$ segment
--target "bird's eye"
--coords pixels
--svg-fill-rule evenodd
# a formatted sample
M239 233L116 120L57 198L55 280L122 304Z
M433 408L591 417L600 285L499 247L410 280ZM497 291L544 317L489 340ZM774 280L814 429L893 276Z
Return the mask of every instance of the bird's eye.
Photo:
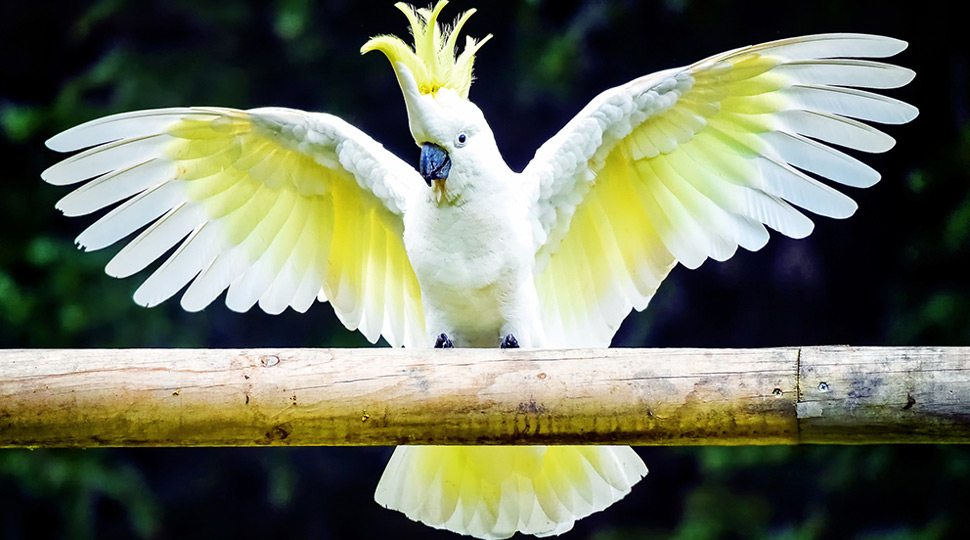
M457 147L461 147L465 145L467 141L468 137L466 133L462 132L457 135L456 140L456 145Z

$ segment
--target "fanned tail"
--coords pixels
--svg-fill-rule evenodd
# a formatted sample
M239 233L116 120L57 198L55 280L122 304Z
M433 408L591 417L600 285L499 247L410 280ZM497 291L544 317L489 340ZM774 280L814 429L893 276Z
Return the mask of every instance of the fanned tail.
M517 532L543 537L561 534L571 529L576 520L604 509L625 496L634 484L647 474L647 468L633 450L626 446L500 446L496 447L420 446L403 446L396 448L377 487L375 499L382 506L403 512L411 519L434 527L484 539L507 539Z

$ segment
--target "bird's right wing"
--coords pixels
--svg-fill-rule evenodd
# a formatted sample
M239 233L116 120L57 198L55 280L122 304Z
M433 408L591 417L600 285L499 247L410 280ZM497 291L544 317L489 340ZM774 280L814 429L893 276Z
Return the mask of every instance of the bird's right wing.
M403 212L410 196L424 184L415 170L356 128L330 115L275 108L244 111L224 108L174 108L123 113L82 124L50 139L47 146L62 152L92 147L47 169L41 177L55 185L84 183L57 203L66 215L85 215L122 202L81 233L76 242L88 251L106 247L145 227L106 266L107 273L118 278L133 275L177 247L135 292L135 301L148 307L160 303L190 283L180 301L190 311L202 310L228 288L226 303L231 309L244 312L257 303L268 313L280 313L288 306L302 313L317 299L331 302L338 317L349 329L359 329L372 343L382 334L392 346L426 346L421 292L403 245Z
M917 109L897 100L849 87L894 88L910 82L913 71L859 58L889 57L905 49L905 42L885 37L856 34L825 34L783 40L729 51L683 68L648 75L602 93L541 148L522 174L535 186L536 282L547 340L558 346L606 346L631 309L643 310L659 284L677 262L694 269L707 259L726 260L740 247L757 251L769 240L765 225L794 239L809 235L814 223L792 205L823 216L845 218L856 210L853 200L814 178L811 174L848 186L869 187L879 180L878 172L828 144L866 152L885 152L894 144L891 137L854 119L897 125L915 118Z

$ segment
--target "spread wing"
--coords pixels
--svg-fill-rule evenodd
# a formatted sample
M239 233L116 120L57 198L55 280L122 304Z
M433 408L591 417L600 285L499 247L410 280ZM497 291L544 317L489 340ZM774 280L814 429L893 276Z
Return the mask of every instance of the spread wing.
M851 34L825 34L789 39L729 51L687 67L649 75L602 93L541 148L523 173L536 186L535 231L537 256L535 277L548 342L557 346L606 346L631 309L643 310L660 283L677 262L694 269L708 259L727 260L739 246L754 251L768 242L766 226L794 239L809 235L814 223L797 208L832 218L847 218L857 209L853 200L817 178L853 187L869 187L880 179L878 172L831 145L867 152L885 152L895 144L892 138L858 120L889 124L907 123L918 114L914 107L887 97L850 87L893 88L907 84L915 74L908 69L857 58L887 58L905 49L905 42L878 36Z
M244 312L257 303L268 313L280 313L288 307L305 312L315 299L330 301L341 321L350 329L358 328L372 343L382 334L392 346L419 346L425 337L421 296L416 278L404 249L402 213L412 189L424 185L417 172L359 130L334 116L275 108L244 111L220 108L174 108L125 113L88 122L51 138L47 146L61 152L93 147L47 169L41 177L56 185L82 184L56 205L68 216L84 215L120 203L84 231L76 241L85 250L101 249L141 230L107 265L107 273L118 278L134 274L161 257L164 261L137 290L134 297L137 303L153 307L187 286L180 303L188 311L202 310L228 288L226 303L231 309Z

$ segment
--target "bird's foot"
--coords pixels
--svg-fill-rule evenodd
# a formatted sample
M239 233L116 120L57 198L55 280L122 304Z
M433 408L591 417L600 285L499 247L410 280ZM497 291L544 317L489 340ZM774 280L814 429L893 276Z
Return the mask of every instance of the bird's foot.
M513 334L509 333L502 340L500 344L500 348L504 349L511 348L519 348L519 344L517 340Z
M453 341L449 338L447 334L442 333L437 336L434 346L434 348L439 349L447 349L454 348Z

